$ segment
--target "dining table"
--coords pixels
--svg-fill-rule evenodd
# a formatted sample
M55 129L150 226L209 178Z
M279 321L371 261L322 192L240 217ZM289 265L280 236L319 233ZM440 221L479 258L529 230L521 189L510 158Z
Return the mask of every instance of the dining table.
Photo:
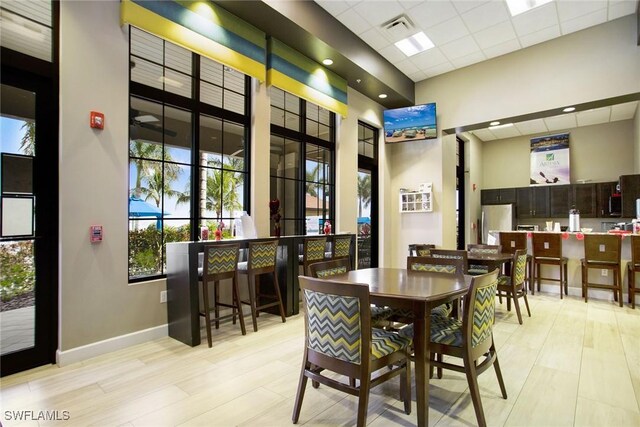
M367 268L348 272L344 278L351 282L367 284L369 286L371 303L395 308L412 310L414 317L414 334L413 338L415 369L417 412L417 426L428 427L429 372L430 358L429 345L430 317L431 309L441 304L458 298L466 293L469 287L471 278L467 276L433 272L414 271L398 268Z
M484 265L488 267L488 271L492 271L497 268L501 268L503 264L506 264L511 262L513 258L513 253L483 253L479 252L467 251L467 257L468 263L471 264Z

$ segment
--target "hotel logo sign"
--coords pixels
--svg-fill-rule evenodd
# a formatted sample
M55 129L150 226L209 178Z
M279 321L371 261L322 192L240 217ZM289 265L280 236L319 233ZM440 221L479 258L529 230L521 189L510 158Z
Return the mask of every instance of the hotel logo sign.
M553 135L535 138L531 139L530 154L531 158L530 163L530 185L555 185L570 184L569 153L569 133Z

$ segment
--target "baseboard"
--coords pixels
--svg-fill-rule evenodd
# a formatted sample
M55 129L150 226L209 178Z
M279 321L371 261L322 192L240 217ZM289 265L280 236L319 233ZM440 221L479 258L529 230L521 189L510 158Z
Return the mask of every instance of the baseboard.
M588 292L589 292L589 299L608 301L613 302L613 292L609 290L597 289L590 288ZM560 288L558 284L549 284L541 283L541 292L550 293L555 293L559 295ZM568 287L568 295L582 298L582 289L577 287ZM628 300L628 294L623 291L623 302L626 304ZM638 297L636 294L636 299L638 302Z
M64 351L57 350L56 355L56 362L60 367L79 362L101 355L156 339L164 337L168 335L168 325L164 324L159 326L115 337L94 343Z

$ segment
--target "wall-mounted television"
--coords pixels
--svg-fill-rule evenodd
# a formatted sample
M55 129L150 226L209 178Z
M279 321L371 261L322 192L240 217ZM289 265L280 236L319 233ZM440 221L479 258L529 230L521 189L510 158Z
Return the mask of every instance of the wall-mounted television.
M419 105L387 110L383 111L385 139L385 143L397 143L402 142L437 138L436 125L436 103L428 103Z

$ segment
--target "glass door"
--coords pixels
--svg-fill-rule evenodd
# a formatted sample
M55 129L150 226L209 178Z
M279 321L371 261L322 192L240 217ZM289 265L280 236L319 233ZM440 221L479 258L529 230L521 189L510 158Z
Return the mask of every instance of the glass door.
M55 361L55 350L57 342L57 275L56 271L57 213L57 140L50 85L46 79L3 67L1 76L0 105L0 340L1 372L3 376Z

